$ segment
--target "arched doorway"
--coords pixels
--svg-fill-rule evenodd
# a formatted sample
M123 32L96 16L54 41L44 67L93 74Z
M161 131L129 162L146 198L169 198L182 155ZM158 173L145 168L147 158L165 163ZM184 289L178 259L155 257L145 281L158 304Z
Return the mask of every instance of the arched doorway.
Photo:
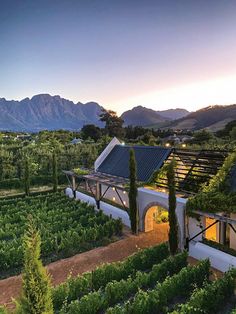
M168 214L168 210L165 208L156 203L152 203L147 206L146 207L143 216L143 228L144 232L153 232L158 239L163 242L168 240L169 225Z

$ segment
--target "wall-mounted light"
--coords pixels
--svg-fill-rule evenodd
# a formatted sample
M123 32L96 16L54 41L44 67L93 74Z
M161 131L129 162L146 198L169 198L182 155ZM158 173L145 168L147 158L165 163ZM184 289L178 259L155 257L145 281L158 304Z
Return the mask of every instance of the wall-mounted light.
M184 144L183 142L182 147L185 148L186 146L185 142Z
M114 197L111 199L114 201L117 199Z
M123 201L123 204L126 205L126 201Z
M170 143L166 143L165 145L166 147L170 147Z
M113 186L112 190L115 191L115 188Z
M126 191L123 191L123 194L126 194Z

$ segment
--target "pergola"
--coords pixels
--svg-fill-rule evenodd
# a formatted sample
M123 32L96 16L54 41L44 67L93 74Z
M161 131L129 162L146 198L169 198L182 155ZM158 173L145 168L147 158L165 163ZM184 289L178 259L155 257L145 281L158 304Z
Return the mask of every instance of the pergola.
M202 217L210 218L214 220L214 222L208 226L204 228L199 232L192 237L190 238L186 238L186 247L188 250L189 243L195 239L200 235L203 234L214 225L219 224L222 229L221 236L221 241L219 241L224 243L225 241L225 227L227 223L236 235L236 219L233 219L224 214L212 213L194 210L193 213L198 215Z
M203 184L207 184L213 176L215 176L223 164L225 159L228 155L230 151L222 150L197 150L179 149L173 148L171 153L167 159L166 158L165 164L170 162L173 158L177 161L176 174L176 190L181 193L187 196L196 194L201 188ZM156 182L156 186L164 189L168 188L167 183L167 179L162 177Z
M105 197L109 189L115 191L121 203L123 208L127 211L128 209L125 204L119 191L128 191L129 180L125 178L98 172L92 172L88 174L82 175L78 175L72 171L63 171L63 172L66 176L69 183L70 188L72 188L74 195L76 191L83 182L85 184L84 189L88 192L95 198L98 210L100 207L100 203ZM104 191L102 191L102 186L106 187Z

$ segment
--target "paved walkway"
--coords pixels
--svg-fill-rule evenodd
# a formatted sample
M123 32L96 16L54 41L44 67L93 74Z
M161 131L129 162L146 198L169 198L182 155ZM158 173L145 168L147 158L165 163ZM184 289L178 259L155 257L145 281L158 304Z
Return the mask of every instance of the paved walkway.
M100 247L84 253L78 254L72 257L54 262L48 265L47 268L52 278L52 284L55 286L66 280L69 275L75 276L84 272L93 270L99 265L103 263L123 260L125 258L140 249L155 245L156 244L161 243L167 240L168 236L167 226L164 224L158 227L158 232L156 231L145 233L141 233L137 236L132 235L126 229L124 238L105 247ZM11 300L19 296L21 289L21 275L17 276L14 276L0 281L0 304L5 304L10 308L14 307L14 306Z

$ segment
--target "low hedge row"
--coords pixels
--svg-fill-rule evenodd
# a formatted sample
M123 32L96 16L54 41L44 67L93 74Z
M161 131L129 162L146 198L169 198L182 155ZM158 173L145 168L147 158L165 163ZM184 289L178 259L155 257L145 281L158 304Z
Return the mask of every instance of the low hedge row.
M185 252L172 257L168 258L159 264L154 265L149 273L137 271L135 278L130 277L126 280L122 279L121 281L112 281L107 284L104 290L102 289L88 294L83 297L79 300L73 301L67 306L65 306L60 312L60 314L87 314L104 312L107 308L119 302L122 302L128 299L140 289L145 289L152 288L158 282L163 282L167 276L171 276L179 272L183 268L187 266L187 253Z
M175 311L171 314L200 314L204 313L206 314L215 313L219 311L230 299L233 296L235 287L235 280L236 274L235 270L229 272L224 275L224 277L206 285L202 288L198 289L191 295L190 300L186 303L180 306L178 310Z
M154 313L156 314L166 312L168 308L168 304L174 301L178 297L185 298L190 295L194 288L201 287L206 280L208 280L210 272L210 265L209 260L205 260L200 263L196 266L189 266L184 268L177 274L167 278L163 283L158 283L154 290L148 291L142 291L138 292L132 300L130 300L123 305L118 305L105 311L108 314L141 314Z
M122 262L116 262L108 264L103 265L99 267L95 270L84 274L75 278L70 278L64 283L56 287L53 291L53 297L54 309L57 310L61 309L63 303L67 302L68 304L72 301L82 297L92 291L96 291L100 288L104 288L108 283L114 280L119 281L123 279L127 279L129 276L134 277L137 271L143 271L150 270L154 264L158 264L164 260L169 256L169 252L168 245L164 243L157 246L145 249L138 252L132 255Z

